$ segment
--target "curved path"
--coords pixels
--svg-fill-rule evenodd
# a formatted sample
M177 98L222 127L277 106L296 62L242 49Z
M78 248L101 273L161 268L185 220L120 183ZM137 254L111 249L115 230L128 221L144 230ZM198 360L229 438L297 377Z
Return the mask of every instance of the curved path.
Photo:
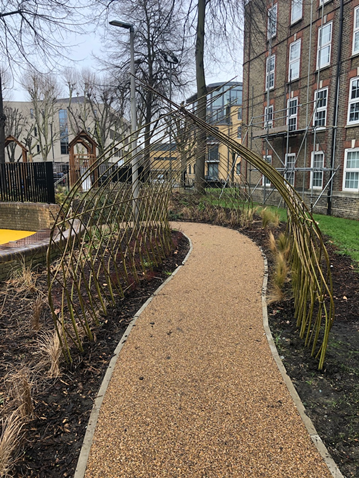
M201 478L236 477L284 477L327 478L332 476L309 436L274 360L264 331L261 294L264 271L263 258L257 246L244 236L230 229L200 224L177 223L173 226L183 231L193 241L193 250L186 263L142 312L122 349L101 407L85 477L119 478L196 477Z

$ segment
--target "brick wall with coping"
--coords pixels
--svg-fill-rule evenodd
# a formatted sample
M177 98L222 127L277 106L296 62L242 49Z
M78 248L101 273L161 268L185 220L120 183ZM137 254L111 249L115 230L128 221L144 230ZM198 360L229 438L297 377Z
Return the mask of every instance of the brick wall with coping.
M52 228L56 216L59 210L59 205L53 204L31 203L8 202L0 203L0 229L7 229L31 231L37 231Z

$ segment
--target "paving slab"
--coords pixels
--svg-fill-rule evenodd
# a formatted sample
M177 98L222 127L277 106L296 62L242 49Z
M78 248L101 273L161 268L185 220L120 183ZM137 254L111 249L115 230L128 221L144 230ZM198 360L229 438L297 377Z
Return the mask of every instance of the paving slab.
M181 477L216 478L221 477L283 477L328 478L332 475L311 439L273 358L263 326L262 299L261 295L264 272L264 262L260 250L251 240L235 231L217 226L177 222L174 227L180 229L192 240L193 250L184 266L153 299L137 320L120 353L100 409L85 476L89 478L126 477L130 478Z

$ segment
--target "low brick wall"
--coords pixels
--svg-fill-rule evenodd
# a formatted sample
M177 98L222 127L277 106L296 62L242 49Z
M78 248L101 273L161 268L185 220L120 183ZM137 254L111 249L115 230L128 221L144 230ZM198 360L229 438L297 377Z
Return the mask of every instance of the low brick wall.
M59 205L55 204L31 203L9 202L2 202L0 205L0 229L7 229L31 231L38 231L44 229L51 229L54 223L54 219L59 211Z
M33 268L40 264L45 264L47 255L49 240L47 239L36 244L29 245L20 249L18 249L12 253L7 251L4 253L0 254L0 283L8 279L12 272L24 266Z

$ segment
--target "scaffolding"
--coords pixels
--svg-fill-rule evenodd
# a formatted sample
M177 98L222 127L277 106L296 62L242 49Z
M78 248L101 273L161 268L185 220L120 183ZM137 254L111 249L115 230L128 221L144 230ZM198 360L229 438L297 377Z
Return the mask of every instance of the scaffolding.
M256 152L261 156L268 161L274 156L279 167L274 166L293 186L297 174L301 174L301 188L296 188L305 203L309 196L309 206L312 213L326 191L328 196L327 212L330 213L333 180L340 166L334 167L335 138L331 148L322 147L318 134L332 129L332 135L336 136L337 124L337 111L333 125L317 126L317 112L322 100L318 93L322 89L320 76L321 68L317 69L316 92L314 100L310 99L312 85L310 81L313 44L313 25L318 21L313 19L313 8L314 0L309 0L310 8L306 101L299 104L298 98L296 106L289 107L290 100L294 99L292 89L292 78L288 77L288 83L285 76L284 92L287 107L270 111L271 91L275 91L270 84L270 65L272 54L272 34L268 34L268 56L266 60L265 78L266 86L266 104L263 115L254 115L254 86L246 108L251 109L250 119L246 133L249 137L249 148L254 149L255 139L262 139L262 150ZM263 204L267 203L276 190L263 176L259 177L253 185L252 178L252 173L258 170L248 167L248 174L249 193L251 197L261 190L263 197ZM297 152L293 154L291 150L291 141L294 137L299 138L300 144ZM300 110L305 111L305 124L303 128L298 127L298 114ZM322 185L321 189L314 187L314 179L316 175L322 178ZM324 156L321 165L315 164L315 153L320 153ZM273 143L277 138L282 138L282 144L280 150L276 149ZM268 11L268 25L271 25L271 9L274 1L270 1ZM324 24L324 5L321 7L320 29ZM313 145L310 161L308 157L309 145L311 141ZM337 68L336 83L338 89L339 69ZM309 174L309 188L305 187ZM296 122L294 128L291 122L294 117ZM327 152L331 152L331 157L327 159ZM301 154L303 165L299 167ZM336 90L335 102L337 103L338 94ZM282 125L273 127L274 123ZM281 206L281 198L277 205ZM326 101L328 105L328 94ZM325 166L328 162L329 168Z

